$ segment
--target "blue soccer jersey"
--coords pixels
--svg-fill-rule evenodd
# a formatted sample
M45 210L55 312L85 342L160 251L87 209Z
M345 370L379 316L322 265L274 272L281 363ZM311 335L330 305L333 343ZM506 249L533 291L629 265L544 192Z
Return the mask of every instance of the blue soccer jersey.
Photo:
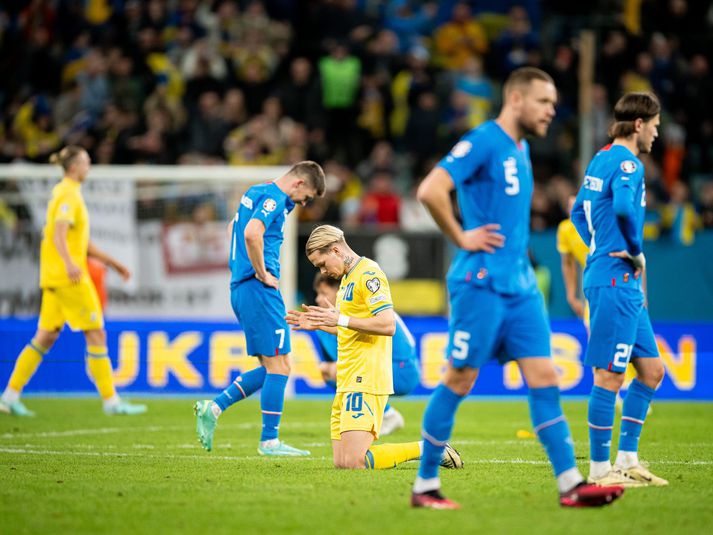
M265 227L264 240L264 260L266 269L278 279L280 275L280 264L279 260L280 248L284 238L284 226L287 215L294 209L295 205L288 196L274 183L255 185L244 193L234 219L229 261L231 272L231 287L253 277L255 272L247 254L244 237L245 228L251 219L257 219L263 222Z
M448 282L466 281L478 286L486 286L499 293L508 294L530 293L537 290L535 275L527 254L529 238L530 206L533 188L533 178L527 141L516 142L494 121L489 121L464 135L447 156L437 164L449 173L455 185L464 230L470 230L489 223L501 224L500 232L506 237L503 248L496 248L494 253L459 250L448 273Z
M634 279L634 268L630 262L623 259L609 256L612 252L628 250L633 256L641 252L643 228L645 213L645 185L643 164L630 150L621 145L608 145L596 154L589 165L572 211L572 220L584 241L589 244L589 252L583 279L583 287L620 286L641 289L641 278Z

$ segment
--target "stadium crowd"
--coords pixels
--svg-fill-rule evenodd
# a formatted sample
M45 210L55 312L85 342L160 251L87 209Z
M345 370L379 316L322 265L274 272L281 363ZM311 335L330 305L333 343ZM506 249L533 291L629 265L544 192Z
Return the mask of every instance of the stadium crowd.
M431 229L433 224L413 195L418 181L463 133L492 117L499 105L501 81L515 68L526 65L542 67L554 77L560 94L557 116L546 139L531 142L536 187L532 203L532 229L552 228L566 216L567 200L579 184L578 137L578 71L581 29L595 22L597 58L591 104L595 146L606 145L612 105L624 91L654 90L663 103L661 141L647 160L647 238L654 239L664 232L687 244L699 228L713 228L713 73L713 9L709 0L603 0L575 3L564 0L446 0L441 2L352 0L273 1L203 0L34 0L2 4L0 19L0 162L46 162L49 154L63 145L78 143L88 149L95 163L133 164L267 165L292 163L308 158L323 163L328 179L328 195L301 213L304 219L348 225L390 225L410 229Z

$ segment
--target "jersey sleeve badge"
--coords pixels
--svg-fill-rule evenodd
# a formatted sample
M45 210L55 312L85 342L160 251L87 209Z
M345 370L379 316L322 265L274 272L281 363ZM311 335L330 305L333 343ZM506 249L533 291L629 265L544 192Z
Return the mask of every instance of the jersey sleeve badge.
M367 288L372 294L376 292L380 289L380 282L378 278L374 277L375 278L368 279L366 282L366 286Z
M636 163L634 161L630 160L626 160L622 162L621 161L620 167L622 171L628 174L630 174L636 171L637 167Z

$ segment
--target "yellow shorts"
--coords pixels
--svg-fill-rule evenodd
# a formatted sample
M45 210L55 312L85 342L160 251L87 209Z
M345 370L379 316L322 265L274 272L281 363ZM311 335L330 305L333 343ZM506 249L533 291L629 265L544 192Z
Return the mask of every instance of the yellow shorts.
M59 330L68 322L72 330L81 331L100 329L104 327L103 315L100 303L95 287L89 278L83 278L79 284L54 288L44 288L42 292L42 299L38 327L43 330L52 331Z
M379 436L379 431L382 425L384 410L388 401L389 395L379 395L356 392L338 392L335 396L332 407L331 418L331 440L341 440L341 434L348 431L367 431L373 433L375 441Z

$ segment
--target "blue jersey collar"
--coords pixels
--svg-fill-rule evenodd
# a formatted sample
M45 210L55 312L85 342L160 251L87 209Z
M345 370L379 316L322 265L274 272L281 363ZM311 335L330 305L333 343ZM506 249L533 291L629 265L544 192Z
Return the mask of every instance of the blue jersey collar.
M280 189L275 182L269 182L268 184L276 191L277 195L285 199L285 207L288 211L292 211L296 205L285 192Z

